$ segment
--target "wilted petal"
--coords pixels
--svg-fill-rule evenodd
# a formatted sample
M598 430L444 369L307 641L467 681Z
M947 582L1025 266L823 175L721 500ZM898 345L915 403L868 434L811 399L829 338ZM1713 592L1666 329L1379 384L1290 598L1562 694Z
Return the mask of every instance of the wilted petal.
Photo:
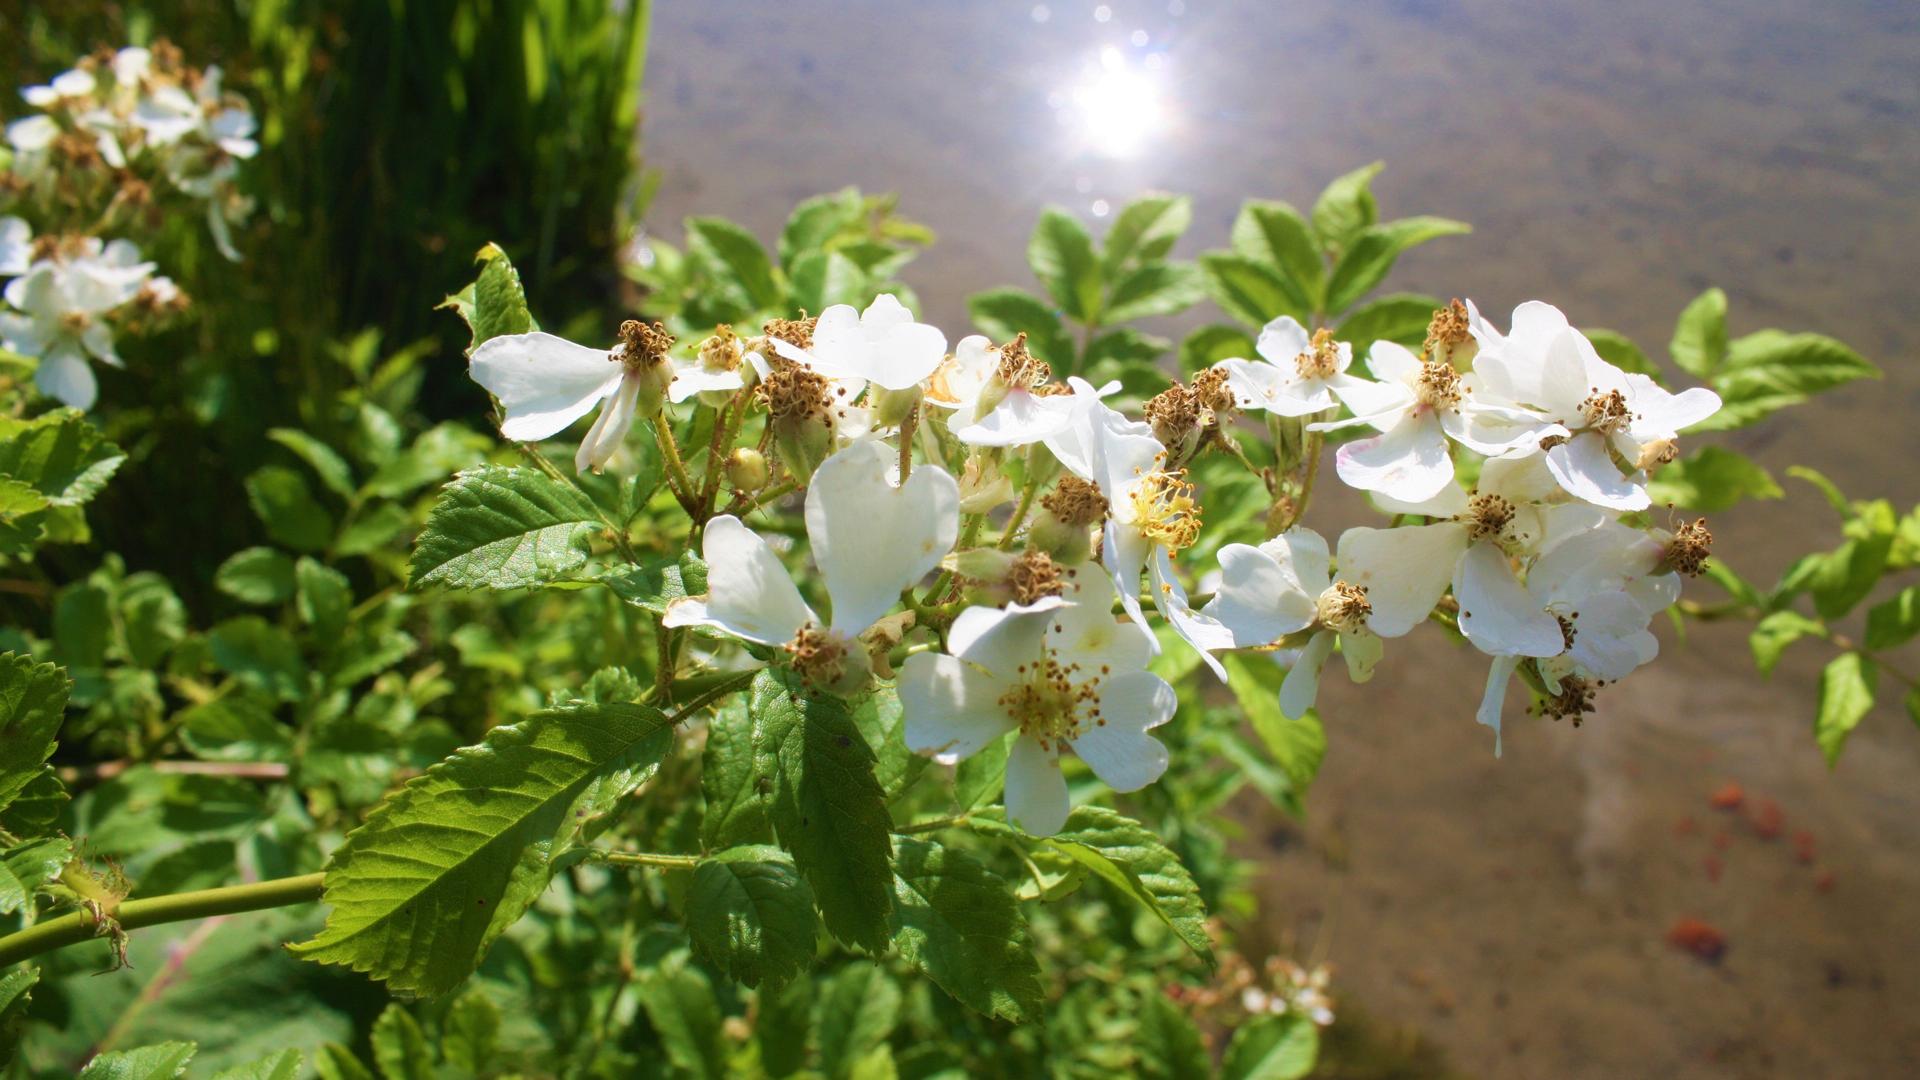
M805 502L805 519L814 554L833 604L832 628L850 636L863 632L897 603L900 592L933 570L953 545L958 534L959 496L957 483L944 469L926 464L913 470L905 485L896 484L897 454L883 442L859 442L829 457L812 476Z
M1384 653L1384 643L1378 635L1364 629L1356 632L1339 634L1340 649L1352 682L1358 684L1370 681L1374 669Z
M780 645L793 639L801 627L817 621L781 563L765 541L730 514L709 520L704 536L702 555L708 566L708 595L678 600L669 605L661 623L665 626L709 626L745 640L766 645Z
M1495 656L1491 664L1481 703L1476 714L1477 722L1492 729L1496 737L1495 754L1498 758L1502 752L1502 716L1505 695L1512 675L1520 662L1517 656Z
M1020 735L1014 739L1007 767L1005 785L1005 806L1009 821L1034 836L1049 836L1059 831L1072 810L1067 785L1058 765L1057 750L1044 750L1032 736Z
M470 361L469 376L500 400L506 415L500 427L504 437L522 442L544 439L563 431L616 389L624 375L624 365L610 360L608 351L588 348L544 332L493 337L477 348Z
M1099 688L1099 723L1093 723L1071 741L1074 750L1103 782L1119 793L1136 791L1161 778L1169 762L1167 747L1147 732L1171 719L1178 703L1172 687L1157 676L1144 672L1131 672L1107 679Z

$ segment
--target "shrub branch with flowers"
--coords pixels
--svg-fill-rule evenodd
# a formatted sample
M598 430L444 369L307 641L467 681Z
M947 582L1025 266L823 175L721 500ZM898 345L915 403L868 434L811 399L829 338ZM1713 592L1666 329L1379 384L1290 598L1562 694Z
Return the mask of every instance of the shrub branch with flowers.
M1871 706L1887 652L1920 632L1910 589L1874 607L1860 642L1831 627L1920 551L1919 517L1826 491L1848 526L1843 548L1806 557L1771 591L1747 584L1713 556L1704 512L1783 492L1756 463L1691 436L1745 425L1875 369L1831 338L1766 331L1730 341L1717 291L1687 307L1670 351L1695 386L1678 388L1632 343L1533 301L1494 321L1466 301L1374 293L1405 248L1466 230L1442 218L1377 219L1370 167L1335 180L1307 215L1277 201L1245 204L1226 250L1170 259L1192 216L1185 198L1151 194L1122 209L1102 244L1063 211L1043 213L1028 254L1046 296L999 288L969 301L978 333L957 338L921 321L899 271L931 237L884 200L846 190L802 203L771 256L738 225L693 218L684 251L657 240L635 275L644 312L604 339L542 330L507 253L491 245L449 307L472 329L466 372L493 397L500 448L448 424L403 443L398 420L362 402L353 441L275 431L294 464L261 467L247 493L274 544L233 553L216 584L249 611L199 632L164 580L113 562L61 590L50 638L20 632L0 663L0 917L0 1025L10 1042L36 988L76 1002L55 949L99 938L125 963L148 926L321 900L326 922L272 924L295 957L381 979L396 997L367 1033L382 1075L501 1071L500 1026L524 1020L544 1070L567 1075L940 1071L1304 1076L1333 1014L1325 971L1241 955L1233 927L1253 914L1223 805L1248 785L1294 813L1326 747L1315 699L1329 663L1363 683L1409 633L1450 637L1485 657L1485 695L1453 706L1499 734L1521 712L1577 725L1657 652L1656 617L1752 618L1762 668L1800 636L1834 643L1817 733L1831 756ZM8 127L5 347L36 368L39 393L83 410L136 312L183 303L133 245L150 215L201 203L217 239L245 210L234 171L253 151L251 114L207 72L159 47L92 58L25 96L38 113ZM80 535L80 507L125 460L84 421L13 386L0 432L0 554L30 568L39 545ZM194 802L206 778L273 791L239 829L132 823L145 805ZM121 810L113 777L48 765L71 700L67 739L128 754L133 777ZM96 1075L174 1075L195 1048L173 1041L95 1057ZM1233 317L1173 345L1126 324L1205 300ZM1378 519L1323 536L1315 486L1335 480L1366 495ZM328 975L275 954L317 1013ZM368 1075L343 1044L316 1057L326 1076ZM26 1053L43 1065L72 1048L30 1030ZM1726 599L1682 599L1682 579L1705 576ZM381 541L420 521L409 556ZM280 1049L257 1064L299 1069L299 1053Z

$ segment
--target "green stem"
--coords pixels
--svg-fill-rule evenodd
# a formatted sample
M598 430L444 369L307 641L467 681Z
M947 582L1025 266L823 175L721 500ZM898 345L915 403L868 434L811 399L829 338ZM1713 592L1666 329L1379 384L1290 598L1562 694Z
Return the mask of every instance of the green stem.
M1002 536L996 547L1000 550L1006 550L1010 548L1020 528L1031 509L1039 485L1031 480L1023 487L1020 499L1012 515L1006 525Z
M967 814L941 818L912 823L893 830L896 835L913 835L966 825L969 819Z
M318 872L303 876L126 901L110 915L122 930L129 931L149 926L311 902L321 899L325 874ZM84 910L53 918L0 939L0 969L41 954L101 935L102 926L92 913Z
M694 513L695 504L692 486L687 474L672 431L670 417L663 411L651 420L657 443L666 466L668 482L676 497L689 514Z
M619 852L605 851L593 853L592 859L612 865L633 866L647 866L665 869L693 869L700 861L700 856L636 852Z

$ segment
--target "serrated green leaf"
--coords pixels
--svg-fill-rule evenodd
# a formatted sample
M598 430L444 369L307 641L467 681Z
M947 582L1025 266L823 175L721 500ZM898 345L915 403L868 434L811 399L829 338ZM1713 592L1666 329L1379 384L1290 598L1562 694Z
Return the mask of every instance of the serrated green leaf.
M701 971L681 964L669 964L639 984L639 998L677 1075L716 1079L727 1076L723 1022L710 980Z
M623 600L656 615L661 615L672 601L708 592L706 564L692 551L677 555L644 555L639 562L603 576L599 580Z
M1232 358L1250 359L1256 355L1254 338L1240 327L1214 324L1201 327L1188 334L1180 343L1178 357L1181 372L1190 375L1210 367L1222 360Z
M865 307L872 278L854 261L840 252L813 251L801 255L791 266L789 281L789 304L796 309L817 312L837 303Z
M829 1079L849 1076L859 1060L886 1040L898 1021L902 995L893 978L870 962L854 961L837 971L827 982L818 999L815 1032L820 1058L820 1069Z
M485 992L475 989L463 995L453 1003L442 1026L441 1051L448 1065L474 1076L493 1070L502 1020L500 1009Z
M106 439L75 410L61 409L29 421L0 417L0 476L28 485L43 495L52 506L81 506L95 495L125 461L124 451Z
M1019 1023L1039 1019L1046 998L1025 921L1009 884L966 853L929 840L903 836L896 841L893 944L903 958L921 970L958 1001L983 1014Z
M736 696L717 709L709 722L701 778L706 810L702 820L702 845L710 850L771 841L771 810L777 766L773 753L761 749L771 745L767 735L757 728L759 720L744 697Z
M78 1074L78 1080L169 1080L182 1075L188 1062L196 1052L196 1044L189 1042L167 1042L133 1049L103 1053L92 1058Z
M1280 315L1289 315L1302 322L1310 321L1311 313L1288 281L1263 264L1234 252L1214 251L1201 254L1197 260L1209 295L1227 314L1256 330Z
M1726 359L1711 380L1723 403L1720 411L1693 427L1691 431L1727 430L1750 425L1782 408L1802 402L1809 397L1856 380L1881 377L1880 370L1842 342L1817 334L1789 334L1776 330L1763 330L1731 342Z
M486 341L498 336L526 333L538 328L530 315L523 287L517 271L501 248L490 242L477 253L476 262L481 266L477 277L469 288L449 298L441 307L453 307L467 322L472 332L468 355Z
M50 765L42 768L0 813L0 828L19 837L33 837L46 834L53 829L69 800L68 791Z
M1311 222L1321 248L1336 258L1345 248L1354 234L1377 220L1377 205L1371 189L1372 180L1384 167L1384 162L1375 162L1336 178L1322 192L1312 209Z
M1849 734L1871 710L1875 701L1876 666L1859 653L1849 652L1837 657L1826 666L1821 676L1819 705L1815 727L1816 739L1830 766L1835 764Z
M844 230L860 225L863 215L864 202L857 188L847 187L836 192L814 196L799 202L790 214L783 228L778 247L781 264L791 275L797 259L804 255L822 252L828 242Z
M1623 371L1647 375L1657 382L1661 381L1659 369L1638 345L1624 335L1609 329L1582 329L1582 333L1586 336L1602 359Z
M764 249L750 232L736 223L717 217L693 217L686 222L689 253L697 258L750 310L770 309L780 305L782 297L773 267Z
M1822 624L1795 611L1789 609L1774 612L1759 620L1750 635L1749 642L1757 670L1764 675L1772 673L1786 647L1808 634L1821 634L1824 629Z
M1168 377L1153 365L1171 346L1172 342L1129 327L1122 327L1103 332L1090 342L1086 356L1086 371L1092 374L1122 378L1122 382L1133 382L1133 377L1149 378L1156 391L1165 387Z
M271 710L246 694L230 694L222 698L189 707L175 717L185 744L196 756L210 760L247 761L287 761L293 752L293 730L275 719Z
M1849 540L1811 565L1814 569L1806 582L1813 597L1816 610L1822 617L1831 620L1845 615L1866 597L1878 583L1885 569L1892 542L1890 533Z
M1352 343L1356 357L1365 355L1374 341L1391 341L1417 351L1423 346L1434 312L1445 305L1435 298L1417 294L1392 294L1374 300L1354 310L1339 325L1334 333L1335 339Z
M1220 1074L1220 1080L1297 1080L1313 1072L1318 1058L1318 1029L1307 1018L1296 1016L1257 1016L1237 1028L1227 1049Z
M1416 216L1364 227L1353 234L1339 257L1327 282L1325 308L1329 312L1342 312L1358 301L1385 279L1401 253L1413 247L1441 237L1469 233L1472 227L1462 222L1431 216Z
M334 520L330 512L313 497L304 477L292 469L280 466L266 466L248 475L245 485L250 504L274 541L297 551L316 552L324 549L333 537Z
M276 549L265 547L252 547L237 552L227 558L215 572L214 583L220 591L245 603L259 605L280 604L292 595L294 587L294 564L292 559Z
M370 1037L374 1061L384 1080L433 1080L435 1074L432 1051L420 1026L400 1003L388 1005L374 1024Z
M317 1051L314 1063L316 1071L323 1080L375 1080L373 1075L347 1048L336 1043L325 1043Z
M13 1061L20 1034L26 1023L26 1012L32 1001L32 989L39 983L40 972L32 967L18 967L0 977L0 1069L6 1069Z
M588 800L606 796L601 780L634 776L657 765L667 748L668 716L638 704L571 705L537 712L518 725L493 729L481 745L463 749L391 795L335 851L328 866L324 901L333 907L325 929L312 940L289 947L298 955L316 962L345 965L386 980L396 990L438 995L454 987L471 972L493 940L518 918L545 887L552 868L548 855L556 837Z
M303 556L296 564L296 608L303 622L310 627L319 641L330 644L339 641L346 630L353 599L351 585L343 574L309 557Z
M1247 200L1242 205L1231 227L1230 240L1233 251L1274 272L1300 311L1318 311L1324 298L1326 267L1310 226L1295 208L1286 202L1265 200Z
M885 948L891 908L891 823L880 786L873 774L874 757L842 700L813 692L788 672L764 671L754 678L748 706L754 717L756 773L774 775L770 817L781 846L791 852L801 874L812 888L828 930L841 940L877 952Z
M21 555L33 549L44 538L51 515L52 505L46 497L29 484L0 476L0 555Z
M6 809L42 775L43 767L54 748L71 685L63 670L50 663L36 664L30 656L0 652L0 812Z
M1718 446L1705 446L1688 457L1661 467L1647 486L1650 497L1655 505L1669 505L1704 513L1713 513L1725 510L1747 499L1776 499L1785 495L1779 485L1763 467L1738 452Z
M1083 225L1069 213L1057 207L1048 207L1042 211L1028 244L1027 255L1030 268L1047 293L1070 318L1083 324L1095 324L1101 320L1102 271L1090 236Z
M288 1048L254 1061L223 1070L213 1076L212 1080L297 1080L302 1075L303 1057L298 1049Z
M587 562L586 534L602 519L591 501L576 488L556 482L533 468L485 466L457 474L431 509L426 527L416 542L410 565L410 588L431 584L455 588L524 588L562 579Z
M1115 324L1140 318L1178 314L1206 297L1205 283L1194 264L1177 262L1148 262L1124 273L1112 286L1102 318L1105 324Z
M351 466L334 449L304 431L290 428L275 428L268 432L269 438L287 449L309 466L325 487L344 499L352 499L356 491Z
M1102 264L1109 280L1129 266L1164 258L1191 223L1192 205L1188 196L1157 192L1141 195L1120 209L1104 240Z
M1909 586L1894 596L1870 608L1868 612L1864 644L1868 650L1885 650L1899 647L1920 633L1920 586Z
M1028 335L1027 346L1032 354L1047 363L1058 373L1070 373L1075 370L1076 359L1073 346L1054 308L1045 301L1019 289L1001 288L973 294L968 299L969 314L975 327L997 344L1004 344L1023 332Z
M892 800L919 778L929 763L929 759L907 749L904 736L905 724L904 708L896 691L888 686L871 692L857 704L853 711L853 718L876 757L875 776L888 800Z
M72 842L64 838L45 838L21 844L6 850L0 857L0 916L25 910L29 913L24 922L31 923L33 895L56 879L73 854Z
M1141 1077L1153 1080L1184 1080L1211 1075L1212 1063L1201 1034L1187 1014L1162 994L1149 994L1142 1002L1133 1036L1129 1042L1137 1057L1134 1065Z
M703 859L695 869L687 903L686 923L695 951L732 978L749 986L779 986L803 970L813 957L818 925L811 892L784 851L768 845L729 848Z
M977 752L961 760L954 770L954 795L956 811L964 813L993 802L1003 789L1007 762L1010 756L1014 734L1010 732L1004 736L990 741Z
M1670 355L1679 367L1700 379L1710 379L1727 360L1729 348L1727 326L1727 296L1719 288L1710 288L1689 303L1679 316L1670 345Z

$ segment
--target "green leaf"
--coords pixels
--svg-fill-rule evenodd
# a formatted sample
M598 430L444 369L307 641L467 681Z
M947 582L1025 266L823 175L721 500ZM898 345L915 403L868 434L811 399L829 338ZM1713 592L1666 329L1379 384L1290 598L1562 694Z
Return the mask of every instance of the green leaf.
M279 604L292 596L294 589L294 564L291 558L276 549L261 546L244 549L228 557L215 573L214 582L219 590L245 603L257 605Z
M717 1079L727 1076L723 1021L711 982L702 971L675 962L657 970L639 984L639 998L677 1075Z
M497 336L526 333L535 329L519 275L502 249L490 242L477 253L475 261L482 267L470 289L450 298L441 307L454 307L468 323L472 333L468 356L481 344Z
M344 499L353 499L356 490L350 465L339 454L329 446L305 432L290 428L275 428L268 432L269 437L293 453L309 466L328 489Z
M303 556L296 565L296 606L302 620L311 628L318 639L329 647L341 639L346 630L353 601L351 585L343 574L309 557Z
M252 687L285 701L295 701L305 693L307 668L297 644L286 631L254 614L230 619L214 627L208 634L211 658L217 666Z
M872 963L857 960L840 969L827 982L819 1001L816 1031L822 1073L831 1078L848 1076L858 1061L888 1038L898 1020L902 994L892 978Z
M877 953L885 949L891 909L890 822L880 785L874 777L874 756L842 700L812 692L788 672L763 671L755 678L750 693L757 775L774 777L770 815L780 845L792 853L797 867L813 890L828 930L841 940Z
M1377 205L1371 190L1372 179L1384 168L1384 162L1374 162L1335 179L1322 192L1312 209L1311 222L1321 248L1336 258L1347 246L1354 234L1377 220Z
M556 482L537 470L523 467L484 466L458 474L433 506L425 528L417 540L410 565L410 588L433 584L456 588L524 588L562 579L584 564L588 556L586 536L601 519L592 502L577 488Z
M744 697L736 696L717 709L709 722L700 780L706 808L702 821L702 844L708 851L771 840L771 810L777 766L772 752L761 753L768 739Z
M1723 403L1719 412L1688 430L1695 431L1726 430L1750 425L1782 408L1802 402L1811 396L1856 380L1881 377L1880 370L1842 342L1817 334L1789 334L1776 330L1763 330L1731 342L1726 360L1711 380Z
M1700 379L1710 379L1728 359L1727 296L1718 288L1709 288L1687 305L1678 318L1669 348L1671 357L1679 367Z
M1303 312L1318 311L1324 298L1326 267L1309 225L1291 205L1281 201L1247 200L1242 206L1231 227L1230 240L1234 252L1273 272L1284 287L1293 305Z
M1894 596L1868 609L1864 646L1870 650L1885 650L1899 647L1920 633L1920 586L1909 586Z
M954 799L957 812L964 813L992 802L1003 790L1006 766L1011 753L1013 732L990 741L979 751L961 760L954 770Z
M1319 1038L1316 1026L1303 1016L1256 1016L1235 1031L1224 1058L1219 1080L1297 1080L1310 1074L1317 1063Z
M79 506L91 499L126 460L120 448L106 439L75 410L60 409L30 421L0 417L0 475L34 488L53 506Z
M842 253L813 251L802 255L792 265L788 300L791 307L816 313L836 304L864 306L871 278L858 265Z
M1048 207L1042 211L1028 245L1027 256L1032 272L1055 302L1071 319L1083 324L1094 325L1101 321L1102 271L1094 252L1092 239L1078 220L1059 207Z
M749 986L778 986L804 970L813 957L818 926L811 893L787 854L774 846L757 846L728 848L702 860L695 869L686 907L686 923L695 951L732 978Z
M1192 200L1186 196L1155 192L1142 195L1126 205L1117 213L1104 241L1103 267L1109 280L1130 265L1163 259L1192 222Z
M656 615L663 615L668 604L677 599L705 594L708 590L706 565L692 550L679 555L645 555L638 562L603 577L599 580L623 600Z
M50 663L36 664L30 656L0 652L0 812L5 810L41 777L44 765L53 750L71 686L63 670Z
M498 1036L502 1021L500 1009L483 991L476 989L465 994L454 1001L442 1026L441 1051L448 1064L470 1075L479 1075L492 1070L498 1046Z
M245 484L250 504L267 529L268 535L278 543L297 551L312 552L323 550L332 539L334 531L334 518L312 495L304 477L292 469L280 466L266 466L248 475Z
M1660 370L1639 346L1626 336L1615 331L1595 328L1582 330L1601 358L1623 371L1646 375L1660 382Z
M270 710L246 694L230 694L224 697L187 708L176 716L185 744L198 757L211 760L248 761L288 761L294 749L293 730L277 721Z
M43 835L53 830L69 800L67 789L50 765L42 767L4 809L0 809L0 828L20 837L31 837Z
M1334 333L1335 339L1352 343L1356 356L1364 356L1374 341L1390 341L1418 351L1423 347L1428 329L1435 311L1444 306L1437 298L1416 294L1390 294L1376 299L1354 310L1340 323Z
M1287 281L1263 264L1236 253L1215 251L1201 254L1198 261L1208 293L1227 314L1256 329L1280 315L1289 315L1302 322L1310 321L1311 313Z
M323 933L291 948L296 954L321 963L341 964L386 980L394 990L439 995L468 976L493 940L520 916L547 885L553 839L577 817L596 812L659 762L670 744L668 717L656 710L631 704L571 705L537 712L521 723L492 730L481 745L462 749L384 800L333 854L328 867L324 901L333 908Z
M26 910L31 914L34 895L56 879L73 856L73 843L65 838L44 838L9 848L0 859L0 915ZM33 921L30 916L25 922Z
M1075 363L1074 347L1054 309L1041 299L1021 290L1010 288L999 288L973 294L968 299L969 314L976 328L998 344L1004 344L1023 332L1028 335L1027 346L1032 353L1059 372L1073 372Z
M1008 883L966 853L929 840L901 836L896 843L893 944L903 958L920 969L957 1000L982 1014L1020 1023L1040 1018L1046 997L1025 921Z
M1190 375L1210 367L1221 360L1232 358L1250 359L1256 355L1255 340L1241 327L1214 324L1200 327L1187 335L1179 345L1178 361L1182 372Z
M212 1080L297 1080L302 1076L303 1057L299 1049L287 1048L254 1061L223 1070L213 1076Z
M1815 727L1816 739L1830 766L1835 764L1848 736L1874 705L1877 670L1874 664L1858 653L1848 652L1837 657L1826 666L1821 677L1819 706Z
M1128 369L1150 369L1150 380L1156 391L1165 388L1167 376L1152 365L1171 348L1172 342L1129 327L1123 327L1103 332L1090 342L1086 358L1087 372L1098 373L1104 364L1115 377L1130 381ZM1149 372L1134 371L1142 377L1148 376Z
M370 1038L374 1061L385 1080L434 1080L435 1073L432 1051L420 1026L401 1004L396 1002L387 1006L373 1026Z
M928 758L907 749L904 736L905 722L904 708L896 691L885 687L875 690L860 701L853 710L853 718L876 757L875 776L890 802L918 779L930 762Z
M1384 280L1403 251L1437 238L1468 233L1472 228L1463 222L1431 216L1417 216L1365 227L1353 235L1340 256L1327 283L1325 310L1339 313L1354 304Z
M19 555L28 552L43 539L52 507L48 499L30 485L20 481L0 477L0 555Z
M1848 613L1874 589L1884 572L1892 541L1892 535L1882 534L1847 541L1834 551L1819 557L1807 582L1813 597L1816 610L1824 619L1836 619Z
M1705 513L1723 511L1747 499L1778 499L1785 494L1772 476L1761 466L1738 452L1718 446L1706 446L1688 457L1661 467L1648 485L1649 496L1656 505L1669 505Z
M1287 776L1290 786L1290 805L1297 809L1309 785L1317 774L1326 750L1326 736L1317 716L1311 711L1298 719L1288 719L1279 707L1279 691L1286 672L1263 654L1227 653L1222 657L1229 674L1230 689L1274 762Z
M189 1042L167 1042L130 1050L102 1053L92 1058L78 1074L78 1080L168 1080L183 1075L187 1062L195 1055L196 1044Z
M1194 264L1179 262L1149 262L1128 271L1115 282L1108 297L1103 322L1110 325L1146 317L1171 315L1183 311L1204 299L1206 292L1205 283Z
M1794 642L1809 634L1819 635L1825 630L1822 624L1790 609L1774 612L1759 620L1750 635L1749 642L1757 670L1764 675L1770 674L1776 666L1785 649Z
M1135 1064L1140 1076L1157 1080L1184 1080L1212 1075L1212 1063L1200 1032L1185 1011L1161 994L1152 992L1142 1001L1135 1030L1130 1043L1137 1057Z
M814 196L798 203L787 219L778 244L779 257L783 268L792 273L797 259L804 255L822 253L827 243L844 230L859 226L863 215L863 201L857 188L847 187L836 192Z
M40 974L37 968L22 966L0 976L0 1069L6 1069L12 1062L20 1033L26 1022L26 1012L32 1001L31 991L39 981Z
M325 1043L318 1049L314 1062L315 1068L322 1080L375 1080L372 1073L354 1057L348 1049L336 1043Z
M753 310L773 308L781 304L781 290L772 265L764 249L749 231L726 219L715 217L693 217L686 221L689 252L697 257Z

